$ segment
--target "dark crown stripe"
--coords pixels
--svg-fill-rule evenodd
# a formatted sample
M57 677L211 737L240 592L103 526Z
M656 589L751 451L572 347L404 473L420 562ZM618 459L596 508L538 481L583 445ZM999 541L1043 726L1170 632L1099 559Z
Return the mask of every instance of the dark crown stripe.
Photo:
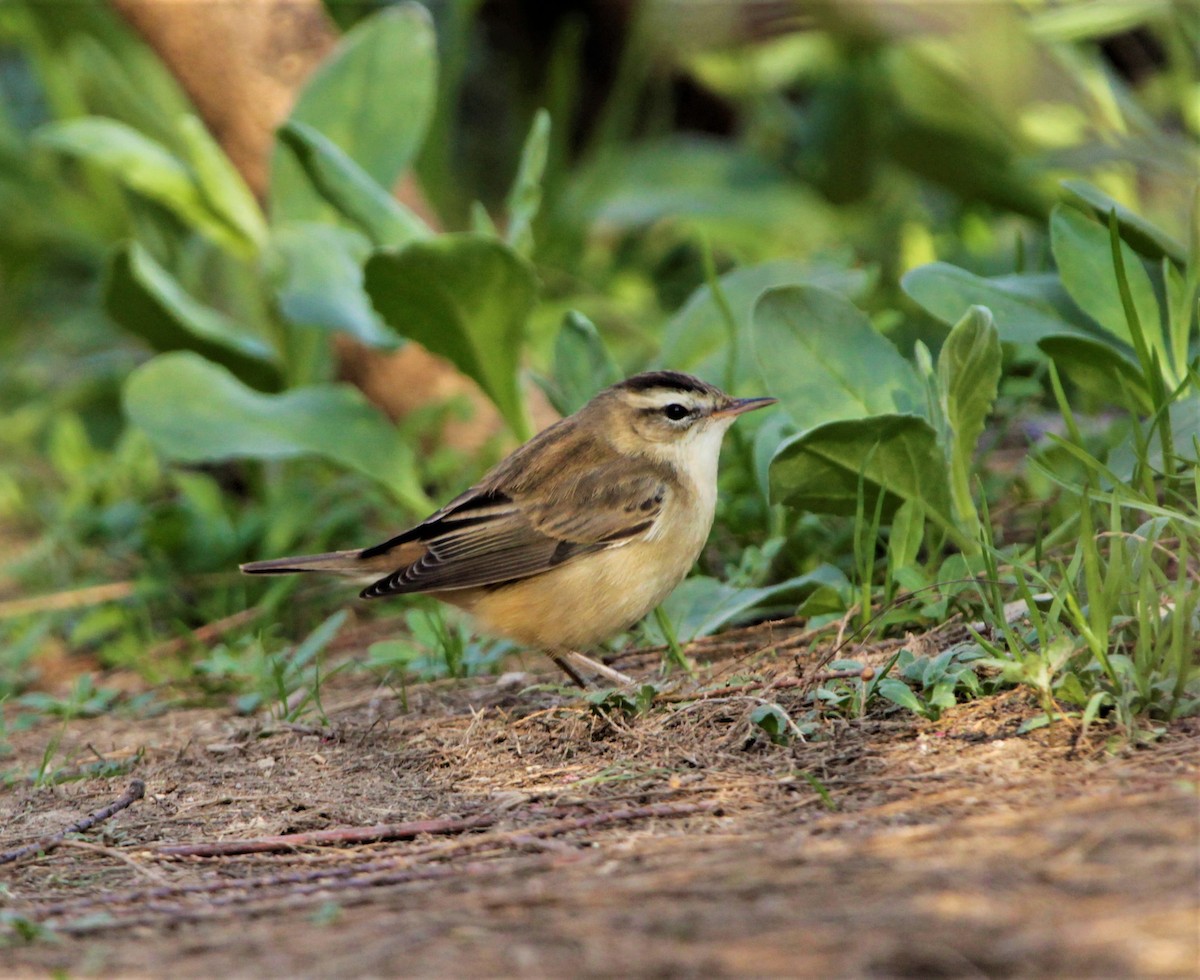
M692 376L677 371L655 371L638 374L614 385L615 388L636 392L643 392L656 389L662 389L703 394L715 391L712 386Z

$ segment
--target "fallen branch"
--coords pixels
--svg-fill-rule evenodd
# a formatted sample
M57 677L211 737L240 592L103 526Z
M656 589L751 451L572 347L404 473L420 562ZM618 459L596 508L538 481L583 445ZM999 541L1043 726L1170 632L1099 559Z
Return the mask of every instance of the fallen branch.
M165 857L212 857L256 853L288 851L297 848L332 844L349 845L411 839L423 834L454 834L490 826L495 823L496 817L484 815L469 818L418 821L396 824L383 824L366 827L348 827L247 839L226 840L206 843L161 845L147 849L151 855Z
M378 886L492 872L493 862L461 862L454 859L480 851L495 851L498 858L508 849L548 844L553 839L574 831L645 819L669 819L716 811L721 807L715 800L696 803L651 804L589 813L505 831L487 833L442 847L388 854L337 866L244 878L166 885L106 893L102 901L90 898L44 903L35 900L35 914L41 923L70 915L88 920L98 903L114 918L101 922L101 929L117 928L143 919L122 920L117 910L129 905L151 908L170 917L195 917L183 906L170 904L172 899L201 898L205 915L220 908L252 906L256 901L272 902L272 891L286 890L285 903L320 893L356 891ZM580 856L581 852L555 847L548 857L552 865ZM162 921L158 916L149 916L147 922ZM75 931L69 924L63 924L62 931ZM94 924L88 924L83 931L94 931Z
M111 817L144 797L145 785L141 779L133 779L123 795L114 802L82 819L60 832L28 845L0 853L0 864L8 863L41 853L47 853L62 843L69 834L84 832Z
M229 840L194 844L171 844L148 848L144 851L156 857L212 857L293 850L297 848L326 845L349 845L411 839L423 834L448 835L491 826L496 822L496 816L483 815L469 818L417 821L400 824L331 829L250 839ZM716 804L701 803L697 804L657 804L597 813L555 821L500 834L480 842L493 845L510 837L546 838L612 823L655 818L672 818L713 810Z

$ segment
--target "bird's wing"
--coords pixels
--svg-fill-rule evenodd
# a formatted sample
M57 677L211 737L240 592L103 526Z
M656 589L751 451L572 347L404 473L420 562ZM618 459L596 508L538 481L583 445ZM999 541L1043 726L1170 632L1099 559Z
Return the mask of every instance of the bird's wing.
M535 575L587 554L627 542L648 534L659 517L670 490L661 472L632 463L618 472L592 473L535 494L482 487L469 491L408 532L361 554L377 568L391 551L403 556L401 566L363 591L364 598L491 585ZM413 547L420 543L421 555L412 559Z

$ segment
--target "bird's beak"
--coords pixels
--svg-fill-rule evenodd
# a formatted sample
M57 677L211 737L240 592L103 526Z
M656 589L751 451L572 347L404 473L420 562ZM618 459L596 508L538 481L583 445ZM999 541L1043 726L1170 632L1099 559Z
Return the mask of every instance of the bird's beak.
M723 407L713 412L713 416L717 418L735 416L774 404L779 400L773 397L756 397L754 398L732 399Z

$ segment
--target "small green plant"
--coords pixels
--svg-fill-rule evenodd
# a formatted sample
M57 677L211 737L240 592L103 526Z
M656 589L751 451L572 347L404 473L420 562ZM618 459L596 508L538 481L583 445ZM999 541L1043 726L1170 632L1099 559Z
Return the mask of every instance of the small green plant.
M259 710L265 704L274 704L273 711L282 720L295 721L310 705L314 705L323 723L326 719L320 700L321 683L330 674L321 672L321 656L345 623L348 615L344 610L331 615L313 630L300 644L280 650L269 649L262 636L245 638L236 645L218 644L194 666L195 673L216 689L228 688L236 692L235 706L239 712L246 714Z
M964 644L949 649L931 657L919 656L906 649L899 651L894 660L892 676L881 678L877 687L879 695L926 718L936 720L944 710L963 699L977 696L988 690L977 674L977 667L985 655L976 644Z
M0 909L0 947L31 944L37 942L60 942L61 938L58 933L44 925L19 913Z
M474 638L467 623L435 604L429 604L405 613L406 637L375 642L369 647L366 667L383 671L387 677L398 673L403 677L412 676L420 680L431 680L443 678L461 678L492 672L512 648L510 644L492 640Z
M805 740L803 731L783 708L774 703L759 704L751 713L749 718L750 724L762 731L774 745L789 745L795 739Z
M878 671L865 670L860 662L852 660L833 660L827 667L834 672L857 672L864 675L857 678L837 678L820 685L811 697L825 711L833 710L844 717L862 717L879 697L926 718L937 719L945 709L965 698L977 696L990 689L978 677L977 666L986 654L975 644L963 644L952 647L933 656L920 656L907 649L898 650Z
M633 717L649 712L659 692L659 688L653 684L642 684L636 691L631 692L620 689L604 689L590 692L585 695L585 701L594 708L617 713L627 717Z
M993 582L1005 576L1023 601L1025 616L1018 622L1008 622L1000 588L991 589L986 615L995 640L977 638L990 657L979 663L997 669L1007 681L1029 684L1038 694L1045 712L1033 723L1044 724L1068 715L1080 717L1085 727L1099 717L1110 714L1127 739L1145 734L1144 726L1196 713L1200 708L1200 576L1200 521L1183 513L1151 518L1130 531L1123 529L1125 507L1133 504L1134 492L1128 489L1107 494L1108 505L1098 507L1094 494L1085 491L1079 505L1080 535L1065 559L1049 559L1039 563L1020 558L1004 569L993 552ZM1094 522L1093 507L1102 515L1101 531Z

